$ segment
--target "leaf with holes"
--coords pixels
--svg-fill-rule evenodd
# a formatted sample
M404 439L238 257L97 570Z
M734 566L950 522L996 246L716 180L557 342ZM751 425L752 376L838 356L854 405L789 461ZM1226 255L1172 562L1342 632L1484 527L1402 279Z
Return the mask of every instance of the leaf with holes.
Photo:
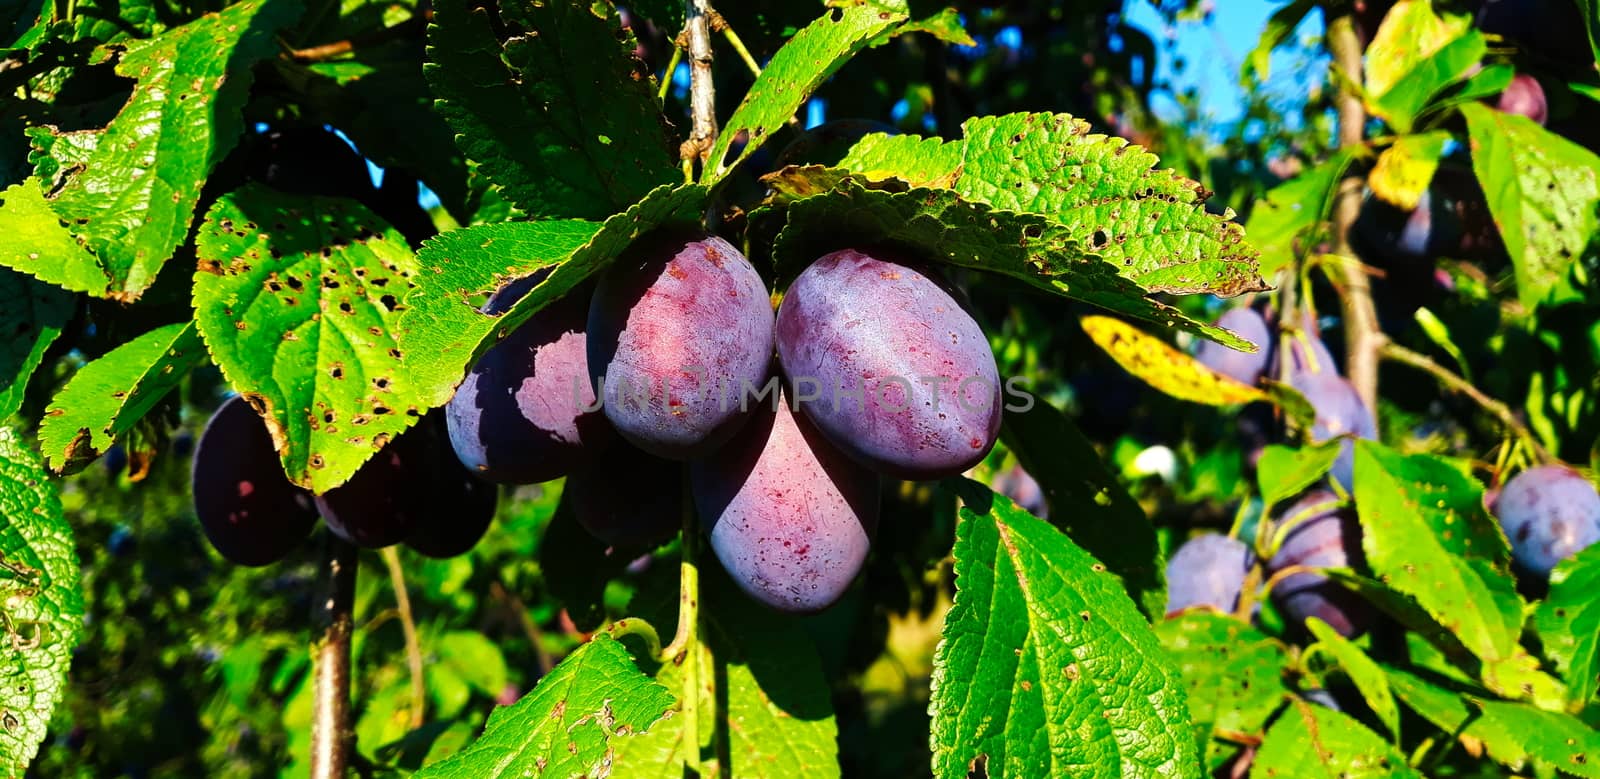
M400 306L415 276L415 259L398 233L351 200L286 195L256 184L222 197L210 211L197 239L199 265L194 284L195 320L214 360L234 387L261 407L290 480L319 494L343 483L377 450L416 421L428 406L419 398L394 337Z
M610 2L488 3L486 8L463 0L437 0L429 33L425 76L438 99L437 110L456 131L458 146L500 187L505 198L533 217L603 219L627 208L658 186L678 178L652 80L633 56L633 35L624 32Z
M299 17L300 0L246 0L149 39L129 42L116 66L117 74L138 80L127 103L104 129L64 132L45 127L29 131L38 150L33 157L40 180L20 185L50 191L45 203L61 222L65 222L81 248L71 252L59 233L44 222L35 227L42 242L7 240L0 263L74 290L125 301L137 299L187 236L206 178L234 146L244 129L241 111L249 93L253 63L278 52L274 32ZM0 228L16 220L8 189L6 205L0 207ZM38 205L25 195L20 207L30 211Z
M50 480L38 458L15 429L0 426L0 564L5 570L0 576L0 612L8 650L0 660L0 672L7 681L0 688L0 767L10 776L23 776L47 731L54 708L62 698L69 661L81 635L85 611L79 587L79 567L71 528L65 519L55 483Z
M1260 738L1273 714L1281 708L1289 692L1281 680L1290 661L1286 646L1251 626L1227 615L1192 610L1175 618L1157 623L1155 631L1175 660L1186 687L1197 736L1204 750L1208 773L1216 771L1236 750L1235 742L1249 742Z
M766 65L718 136L709 153L701 181L708 185L720 180L731 169L763 145L813 93L855 54L868 46L878 36L906 20L908 16L863 4L832 10L808 25L782 46ZM743 133L746 143L737 155L729 159L730 148Z
M1174 308L1151 298L1136 283L1118 274L1117 268L1086 252L1067 230L1041 216L997 211L984 204L968 202L948 189L915 189L901 193L867 188L855 179L845 179L831 192L790 203L786 211L786 223L774 243L773 254L780 276L792 276L818 257L838 249L868 243L890 243L933 261L1012 276L1046 292L1062 295L1165 327L1177 327L1241 349L1255 348L1229 331L1189 319Z
M7 341L0 343L0 419L8 418L20 409L29 379L43 361L45 351L61 333L73 311L74 299L70 293L11 270L0 268L0 332L5 333Z
M39 439L47 463L56 473L74 472L108 449L117 436L128 430L184 379L190 369L206 357L206 351L193 321L163 326L127 342L81 368L52 401L40 424Z
M1354 495L1361 514L1362 546L1372 572L1390 587L1411 597L1439 623L1450 629L1472 653L1487 663L1512 657L1520 631L1522 603L1511 575L1509 546L1499 527L1482 506L1482 486L1453 462L1429 455L1404 455L1375 442L1357 440Z
M1296 700L1268 731L1255 757L1250 776L1304 779L1321 776L1327 779L1422 779L1394 748L1355 719L1332 709Z
M406 300L406 310L399 319L400 342L414 386L429 408L445 404L470 365L501 337L605 267L640 236L661 226L696 223L705 204L706 190L701 186L660 187L636 205L600 224L576 220L490 224L448 232L425 243L420 253L416 290ZM478 310L486 296L505 282L551 264L558 267L498 318Z
M535 688L514 705L494 709L481 735L473 744L415 774L418 779L505 779L537 775L560 776L604 776L607 772L619 740L647 732L674 702L670 692L641 673L623 645L605 634L599 634L572 653L540 680Z
M1265 399L1266 395L1255 388L1212 370L1191 356L1176 349L1165 342L1113 317L1099 316L1085 316L1080 319L1080 324L1091 339L1125 370L1151 387L1178 399L1215 406L1235 405Z
M1090 775L1132 777L1199 777L1200 765L1182 681L1172 661L1119 583L1105 567L1050 525L972 481L951 483L963 496L954 545L956 596L935 655L930 707L934 774L941 779L965 778L973 765L985 765L990 776Z
M1474 171L1486 194L1489 207L1515 267L1519 297L1525 305L1536 305L1562 280L1597 228L1596 209L1600 204L1600 156L1549 131L1525 117L1508 114L1481 105L1469 104L1460 107L1468 125Z
M1529 756L1575 776L1594 778L1600 777L1600 732L1584 721L1566 712L1545 710L1529 704L1473 698L1468 701L1480 710L1484 719L1495 724L1496 728L1511 733L1519 745Z
M1594 596L1600 589L1600 544L1596 544L1559 563L1551 573L1549 596L1539 605L1534 622L1546 653L1566 680L1571 703L1582 704L1593 698L1600 684L1600 600Z

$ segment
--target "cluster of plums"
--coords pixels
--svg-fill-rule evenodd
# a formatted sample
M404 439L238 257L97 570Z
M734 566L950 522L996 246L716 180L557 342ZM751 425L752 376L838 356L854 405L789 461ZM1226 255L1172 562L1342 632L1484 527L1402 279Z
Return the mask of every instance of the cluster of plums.
M263 548L240 548L235 530L259 514L289 515L308 530L319 508L333 531L362 545L418 544L416 533L458 519L484 483L528 484L565 477L564 498L579 523L600 541L622 550L648 549L673 537L686 503L692 503L717 558L748 595L778 610L810 613L837 601L862 567L878 520L881 476L927 481L961 473L984 458L997 438L1001 411L998 370L985 335L944 284L924 264L884 249L846 249L819 258L792 282L774 315L771 296L756 269L733 245L707 233L662 231L641 238L594 283L546 306L483 355L443 410L444 433L420 429L393 441L350 482L312 501L285 481L271 484L270 508L258 497L262 472L282 477L263 424L242 402L223 406L203 437L195 474L197 510L214 545L232 560L257 563L276 558ZM484 305L485 313L502 314L543 278L537 274L504 284ZM227 441L228 456L206 461L207 440ZM445 434L455 455L448 467L433 460ZM248 483L253 486L216 494L217 485ZM384 516L410 515L404 530ZM251 442L251 461L238 456Z
M1268 521L1263 569L1268 578L1292 568L1270 590L1277 608L1298 624L1315 615L1345 636L1357 635L1370 626L1375 612L1353 593L1315 570L1362 566L1361 521L1350 494L1353 483L1353 445L1347 440L1328 477L1330 483L1309 488ZM1273 365L1273 351L1278 351L1277 375L1308 398L1316 412L1312 441L1323 441L1345 433L1364 438L1376 438L1374 419L1348 382L1338 375L1330 353L1312 331L1302 330L1275 339L1267 319L1250 307L1231 309L1218 321L1262 348L1250 355L1209 343L1201 346L1195 356L1213 370L1249 384L1259 381ZM1515 563L1522 574L1542 581L1556 564L1600 539L1600 492L1581 474L1565 465L1551 464L1523 470L1485 500L1509 539ZM1230 612L1236 610L1248 575L1256 562L1256 549L1237 538L1207 533L1188 540L1168 559L1168 615L1197 606Z

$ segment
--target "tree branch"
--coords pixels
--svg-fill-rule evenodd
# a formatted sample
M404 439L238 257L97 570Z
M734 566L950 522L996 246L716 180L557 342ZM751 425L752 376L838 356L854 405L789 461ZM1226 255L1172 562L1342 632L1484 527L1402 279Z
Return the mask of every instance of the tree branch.
M403 632L410 677L412 704L408 726L413 730L422 726L424 719L426 694L424 683L423 661L415 622L399 556L394 546L383 548L381 555L386 565L396 600Z
M1341 297L1347 352L1347 376L1368 408L1377 414L1378 351L1383 341L1371 295L1370 281L1362 264L1355 261L1348 234L1359 216L1364 179L1359 172L1348 172L1340 184L1334 212L1333 239L1335 253L1346 260L1343 267L1344 282ZM1351 83L1358 84L1363 80L1362 49L1352 12L1348 9L1331 20L1328 27L1329 48L1337 66ZM1360 96L1347 89L1342 89L1337 99L1339 148L1349 149L1364 144L1365 111Z
M310 757L310 776L314 779L345 779L353 736L350 720L350 674L353 596L357 561L357 549L352 545L328 531L322 567L324 579L323 598L314 606L313 625L317 633L311 648L313 671L313 712Z
M698 160L703 168L707 165L707 158L716 138L715 94L712 73L711 17L714 13L709 0L686 0L687 21L685 30L686 46L691 69L691 84L690 88L692 127L691 136L679 152L685 160Z
M1512 411L1506 404L1485 394L1470 382L1426 356L1391 341L1385 341L1379 350L1384 358L1416 368L1430 374L1446 387L1464 394L1497 419L1512 434L1524 441L1544 463L1554 458L1543 447L1535 436Z

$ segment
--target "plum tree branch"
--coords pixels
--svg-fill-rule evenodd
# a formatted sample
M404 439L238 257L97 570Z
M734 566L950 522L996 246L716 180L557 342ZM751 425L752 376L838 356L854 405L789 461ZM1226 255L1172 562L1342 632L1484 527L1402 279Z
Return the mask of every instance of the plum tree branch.
M313 707L309 774L312 779L344 779L347 773L353 734L350 721L350 678L352 615L357 558L357 550L353 545L330 532L326 535L322 571L324 582L323 597L314 605L313 622L316 633L311 650L313 670Z
M403 632L409 671L412 702L409 727L413 730L422 726L424 719L426 694L425 690L423 662L417 631L400 559L395 547L384 547L381 553L394 591Z
M1333 217L1333 252L1343 258L1344 281L1341 298L1346 339L1347 375L1363 402L1377 415L1378 351L1384 339L1378 324L1369 281L1363 264L1354 260L1349 234L1359 215L1364 177L1358 172L1347 172L1339 187ZM1331 20L1328 26L1329 48L1337 66L1353 85L1362 82L1363 54L1353 12L1348 8ZM1363 144L1366 116L1361 97L1349 88L1341 88L1337 101L1339 148L1351 149Z
M1485 394L1470 382L1427 356L1390 341L1386 341L1381 345L1380 353L1384 358L1421 370L1431 375L1446 387L1464 394L1497 419L1509 432L1525 442L1543 462L1553 459L1534 435L1506 404Z
M686 0L686 22L685 33L691 78L690 87L692 127L690 138L679 151L684 160L698 160L703 168L716 137L715 95L712 70L711 19L715 13L709 0Z

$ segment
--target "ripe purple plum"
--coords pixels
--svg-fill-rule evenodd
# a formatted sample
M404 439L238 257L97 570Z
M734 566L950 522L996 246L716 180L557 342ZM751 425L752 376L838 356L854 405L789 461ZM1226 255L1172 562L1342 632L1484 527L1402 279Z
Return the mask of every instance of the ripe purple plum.
M888 251L847 249L821 257L797 277L783 299L778 315L777 340L779 358L800 409L833 444L852 458L884 474L911 480L933 480L961 473L982 460L997 439L1002 411L998 368L984 333L956 299L922 266Z
M1018 463L1014 463L994 475L991 485L991 489L1008 497L1029 513L1041 518L1048 518L1048 505L1043 490L1035 478Z
M611 446L603 458L587 467L576 470L566 481L564 494L578 523L595 538L610 546L631 550L651 549L669 540L680 527L684 501L683 465L654 456L622 441ZM626 486L619 484L625 478Z
M424 509L418 515L409 534L404 541L407 546L425 556L440 559L458 556L467 552L484 536L495 515L498 501L498 490L496 485L480 478L445 450L441 436L435 434L436 444L430 450L434 464L430 474Z
M1563 465L1543 465L1523 471L1506 483L1495 499L1492 508L1511 543L1514 558L1521 567L1541 577L1547 576L1556 564L1600 540L1600 495L1593 484L1579 473Z
M212 416L199 439L192 469L192 488L196 515L209 542L225 558L239 565L262 566L282 559L309 534L318 517L309 493L291 483L285 475L266 423L241 396L227 400Z
M1523 116L1543 126L1548 118L1548 104L1544 90L1537 79L1527 74L1517 74L1498 98L1497 108L1503 112Z
M1269 367L1274 338L1271 329L1263 316L1253 308L1242 306L1228 310L1217 320L1216 324L1233 331L1241 337L1257 346L1258 351L1254 353L1245 353L1211 341L1202 341L1194 354L1196 359L1211 370L1249 385L1255 385Z
M647 452L668 459L683 460L704 456L729 439L750 416L745 392L762 387L769 373L773 347L773 315L768 294L757 271L737 249L718 237L704 234L661 232L638 240L599 281L588 314L588 366L603 399L605 415L625 439Z
M1333 373L1299 374L1291 377L1289 384L1307 398L1316 412L1311 434L1311 441L1320 443L1342 435L1350 434L1363 439L1374 440L1378 437L1375 420L1349 381ZM1330 477L1349 493L1353 489L1354 457L1354 442L1347 439L1341 444L1341 451L1330 470Z
M877 526L880 496L879 477L843 455L803 416L782 402L775 411L765 405L741 434L709 459L691 464L691 490L698 513L707 526L711 548L736 583L752 598L773 609L793 613L815 613L837 602L862 568Z
M1253 556L1248 546L1237 539L1223 534L1212 533L1195 537L1182 545L1168 561L1166 571L1168 591L1167 614L1172 615L1189 608L1208 607L1224 612L1231 612L1236 608L1247 575L1253 563Z
M1286 510L1274 525L1274 533L1287 526L1287 531L1274 555L1266 562L1269 576L1294 566L1309 569L1354 567L1361 559L1361 532L1356 512L1341 505L1336 495L1325 489L1314 489L1306 493ZM1273 586L1272 597L1282 611L1299 623L1313 616L1320 618L1341 635L1351 637L1364 632L1372 619L1371 608L1352 592L1321 574L1300 570L1286 575Z
M450 442L461 462L484 479L500 483L523 484L543 482L563 476L591 460L615 437L603 413L597 407L587 364L586 327L589 295L581 288L548 305L483 355L461 384L445 409ZM543 272L508 283L486 301L484 312L502 315L542 279Z

